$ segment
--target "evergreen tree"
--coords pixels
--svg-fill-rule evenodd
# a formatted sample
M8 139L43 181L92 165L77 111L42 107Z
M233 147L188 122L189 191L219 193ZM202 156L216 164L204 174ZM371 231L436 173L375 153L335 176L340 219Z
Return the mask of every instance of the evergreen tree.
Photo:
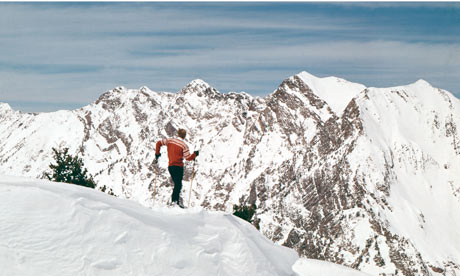
M54 157L56 164L50 164L49 166L52 171L51 173L45 172L44 177L52 181L68 183L75 184L91 188L95 188L95 183L91 176L88 173L87 169L84 168L83 160L77 156L73 156L68 153L69 148L65 148L61 150L57 150L56 148L52 148Z

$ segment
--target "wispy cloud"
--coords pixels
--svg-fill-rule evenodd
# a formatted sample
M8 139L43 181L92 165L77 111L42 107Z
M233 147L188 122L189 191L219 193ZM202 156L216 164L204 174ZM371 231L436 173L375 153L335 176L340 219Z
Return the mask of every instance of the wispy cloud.
M370 86L392 86L411 82L423 78L460 96L460 86L457 82L460 71L460 26L458 5L444 6L416 5L386 6L382 8L350 5L303 3L34 3L0 3L0 101L75 103L85 104L95 100L101 93L118 85L133 87L147 85L155 90L177 91L193 78L203 78L223 92L244 90L257 95L264 95L273 91L284 78L304 70L320 76L334 75Z

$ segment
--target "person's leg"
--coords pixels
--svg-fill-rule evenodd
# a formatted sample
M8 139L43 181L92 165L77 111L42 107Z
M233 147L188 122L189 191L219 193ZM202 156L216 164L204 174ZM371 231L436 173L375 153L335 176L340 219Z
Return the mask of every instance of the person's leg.
M180 194L182 186L183 175L184 171L183 167L177 166L169 166L168 169L171 175L172 179L174 183L174 187L172 195L172 202L180 203L179 202Z

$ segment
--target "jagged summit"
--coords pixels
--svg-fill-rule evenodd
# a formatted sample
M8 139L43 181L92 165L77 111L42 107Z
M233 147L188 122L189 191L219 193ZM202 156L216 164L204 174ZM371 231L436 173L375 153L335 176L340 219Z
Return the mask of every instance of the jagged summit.
M201 79L195 79L191 81L188 85L193 86L202 86L207 88L211 87L208 83Z
M207 95L210 96L214 96L222 94L214 88L212 87L206 82L200 79L196 79L194 80L193 80L182 89L179 93L180 94L195 94L199 96Z
M154 92L146 86L141 86L139 90L140 92L149 93Z
M12 110L11 106L7 103L0 102L0 112L11 111L12 111Z
M305 82L296 75L284 80L276 90L266 98L270 106L275 107L275 113L284 110L281 106L287 106L292 109L307 109L321 118L320 120L325 121L334 115L331 110L323 99L319 98ZM276 106L280 106L282 108L276 108Z

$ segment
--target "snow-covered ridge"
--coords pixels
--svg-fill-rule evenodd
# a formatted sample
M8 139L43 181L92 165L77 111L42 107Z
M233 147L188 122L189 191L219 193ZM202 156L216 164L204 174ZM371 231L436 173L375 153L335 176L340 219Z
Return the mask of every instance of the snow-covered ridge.
M287 79L289 80L297 77L303 81L317 97L326 102L331 109L337 116L341 116L342 113L351 100L367 88L363 84L355 83L334 76L319 78L305 71L303 71ZM238 95L247 98L253 98L253 96L245 92L236 92L232 91L225 94L220 92L202 79L194 79L181 89L177 94L187 94L187 93L203 95L204 94L216 96L229 95ZM143 86L138 89L128 89L122 86L119 86L103 94L97 102L107 94L119 94L128 93L135 94L139 92L143 93L147 93L154 97L157 94L176 94L171 92L156 92L150 89L146 86ZM427 91L427 88L438 89L434 88L426 81L421 79L413 83L403 86L392 87L388 88L377 88L371 87L368 89L381 90L401 90L408 89L414 91ZM0 102L0 111L12 111L11 107L6 103ZM447 91L441 90L445 93L456 99L457 98ZM265 99L270 98L269 94Z
M274 244L262 235L250 224L234 216L220 212L210 212L198 208L187 210L162 208L148 209L133 202L112 197L97 191L74 185L6 176L0 176L0 264L3 275L39 276L68 275L181 275L197 276L206 275L232 276L261 275L269 276L308 275L313 271L315 276L330 276L332 271L336 275L365 276L365 274L325 262L319 263L298 258L297 253L291 249Z

